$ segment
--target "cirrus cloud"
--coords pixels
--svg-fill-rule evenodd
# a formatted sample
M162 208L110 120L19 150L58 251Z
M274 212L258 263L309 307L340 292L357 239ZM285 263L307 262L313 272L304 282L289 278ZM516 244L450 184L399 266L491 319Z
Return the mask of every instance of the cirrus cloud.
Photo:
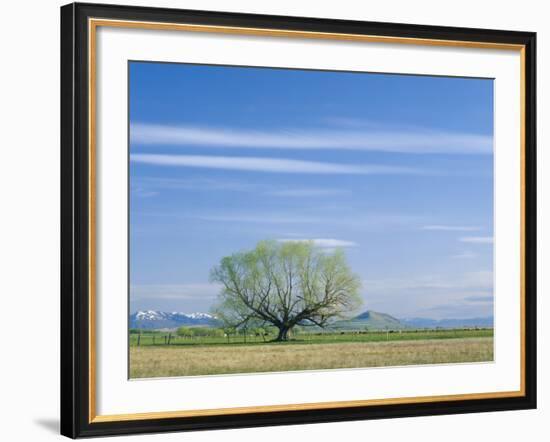
M493 237L491 236L475 236L471 237L462 237L458 240L461 242L467 243L482 244L492 244L493 242Z
M467 226L447 225L427 225L422 227L422 230L435 231L450 231L448 232L457 231L477 231L481 229L480 227L476 226Z
M184 125L168 125L141 123L133 123L130 128L130 139L132 143L147 145L204 146L210 147L264 149L268 148L309 150L316 149L329 149L391 152L417 154L492 154L492 136L479 134L418 129L401 129L383 130L374 128L361 130L314 128L303 129L285 128L269 130L260 130L237 128Z
M188 167L259 172L305 174L352 174L359 175L382 174L424 174L425 172L420 169L406 167L369 164L360 165L286 159L280 158L215 156L191 155L138 154L130 154L131 162L160 166Z

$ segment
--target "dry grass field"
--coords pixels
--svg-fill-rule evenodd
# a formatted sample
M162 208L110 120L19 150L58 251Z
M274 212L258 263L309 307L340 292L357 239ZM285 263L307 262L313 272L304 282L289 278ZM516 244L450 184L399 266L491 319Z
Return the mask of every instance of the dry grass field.
M439 339L386 342L360 342L282 345L235 345L130 347L130 378L140 378L222 374L345 368L372 367L448 363L493 361L493 337L479 337L477 338Z

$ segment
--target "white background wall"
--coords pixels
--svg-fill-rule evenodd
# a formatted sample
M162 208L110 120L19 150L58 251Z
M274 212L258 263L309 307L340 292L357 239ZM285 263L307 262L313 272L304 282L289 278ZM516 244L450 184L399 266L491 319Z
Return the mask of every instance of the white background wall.
M3 2L0 29L0 276L0 437L7 441L44 441L58 438L59 299L59 6L64 3L57 0ZM550 242L542 226L550 220L550 209L547 193L550 188L550 177L542 174L550 165L547 143L547 106L550 102L547 84L549 79L550 15L544 1L464 0L451 2L423 0L387 0L380 2L271 0L267 1L241 0L149 0L141 1L119 0L127 4L334 18L538 31L539 245L539 410L533 411L507 412L285 427L129 437L124 440L144 440L229 441L334 440L340 438L356 438L369 441L459 441L496 440L501 441L544 440L550 429L550 393L548 385L550 322L543 319L544 313L550 311L550 302L546 294L548 283L542 274L550 270L545 262L550 250Z

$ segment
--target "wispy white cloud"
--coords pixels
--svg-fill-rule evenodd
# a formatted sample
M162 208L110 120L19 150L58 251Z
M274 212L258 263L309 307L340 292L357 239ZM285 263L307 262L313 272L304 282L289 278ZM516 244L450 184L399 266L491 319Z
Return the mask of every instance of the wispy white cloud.
M311 226L329 226L350 229L358 229L362 232L416 230L419 217L405 214L395 214L365 213L347 217L345 211L329 210L321 210L317 211L287 212L282 211L272 212L240 212L195 214L191 213L157 213L148 215L184 218L191 218L209 222L234 223L238 224L245 223L255 224L278 225L307 224L311 235ZM284 235L278 233L279 237Z
M494 275L492 270L481 270L479 271L467 272L462 279L462 283L468 286L474 287L487 288L493 288L494 280Z
M363 279L363 286L372 292L379 292L385 294L389 294L393 292L403 292L425 294L428 292L451 293L458 293L467 290L481 291L492 290L493 286L493 271L477 271L473 272L467 272L458 276L433 275L425 276L416 276L409 278Z
M192 217L200 220L225 223L229 222L242 223L255 223L278 224L306 224L317 223L321 221L319 217L295 215L291 214L281 216L281 215L263 213L265 214L251 214L243 213L241 214L198 215Z
M480 227L476 226L466 226L446 225L426 225L422 227L422 230L435 231L477 231L481 229Z
M492 244L493 242L493 237L491 236L476 236L474 237L463 237L459 238L460 243L461 242L467 243L482 244Z
M442 275L432 275L375 279L363 279L362 284L368 308L378 311L386 312L399 317L421 316L437 318L450 317L466 317L483 316L493 308L490 301L493 296L493 272L489 270L482 270L460 274ZM462 309L465 304L469 305ZM475 302L474 298L480 300Z
M470 251L463 251L465 252L458 253L454 255L450 256L453 258L458 259L472 259L476 257L477 255L474 253Z
M213 299L217 296L220 291L221 285L208 283L191 283L189 284L137 284L131 285L130 289L132 300L136 300L153 298L159 300L163 299L178 300Z
M132 182L136 184L135 188L138 189L171 190L187 190L198 191L202 190L209 191L221 190L228 191L250 191L256 188L245 181L230 180L225 179L197 177L183 178L176 178L154 177L150 176L146 177L139 176L132 178Z
M186 312L195 311L208 312L221 290L221 285L204 282L198 283L176 284L132 284L130 287L130 311L145 310L182 311Z
M494 301L494 297L491 293L490 295L473 295L460 298L445 304L438 304L424 309L425 313L430 316L435 314L440 317L459 318L468 318L493 316Z
M442 154L490 154L492 150L492 136L456 132L432 131L421 129L382 130L373 128L321 129L316 128L306 129L294 129L290 128L267 131L236 128L222 128L193 126L189 125L174 126L140 123L133 123L130 129L131 142L140 144L186 146L207 146L211 147L263 149L267 148L290 149L337 149L392 152L423 154L429 153Z
M158 195L158 191L149 190L143 187L139 186L132 186L131 189L132 195L142 198L146 198Z
M202 156L198 155L173 155L151 154L132 154L130 158L132 162L161 166L173 166L247 171L277 173L312 174L357 174L361 175L378 174L424 174L425 172L419 169L405 167L367 164L359 165L308 161L274 158L251 157Z
M139 197L148 197L158 195L160 191L205 191L210 192L215 191L228 192L246 192L274 197L289 198L310 198L340 196L352 194L350 189L332 188L313 188L302 187L292 188L293 187L283 188L279 185L263 185L255 183L251 183L246 180L234 180L214 178L195 177L181 178L170 178L149 176L145 177L140 177L132 178L132 195Z
M493 303L479 303L475 304L471 303L458 301L453 303L445 304L441 304L429 307L419 311L418 315L421 317L431 317L437 319L441 319L445 318L452 319L467 319L479 317L488 317L493 316Z
M316 246L322 248L328 248L333 249L341 247L354 247L358 245L356 242L344 240L325 238L300 239L289 238L277 239L277 241L282 242L312 242Z
M494 296L490 295L484 295L478 296L480 295L476 296L469 296L465 298L464 297L464 301L469 302L475 302L475 303L479 302L483 303L488 302L493 302L494 300Z

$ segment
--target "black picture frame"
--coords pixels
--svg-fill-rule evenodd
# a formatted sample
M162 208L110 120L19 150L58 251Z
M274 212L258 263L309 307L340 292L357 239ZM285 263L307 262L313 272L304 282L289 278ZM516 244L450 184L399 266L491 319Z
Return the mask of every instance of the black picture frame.
M433 415L536 408L536 33L523 32L309 18L157 8L74 3L61 7L61 434L72 438L124 434L232 428ZM89 201L90 195L88 142L90 136L89 123L88 42L88 18L97 18L168 23L177 23L330 33L335 33L522 45L525 59L524 160L525 188L524 211L524 323L524 363L525 383L523 396L364 406L246 413L210 416L159 418L97 422L90 421L90 346L89 342L90 324L89 290L90 246L88 234L90 224Z

